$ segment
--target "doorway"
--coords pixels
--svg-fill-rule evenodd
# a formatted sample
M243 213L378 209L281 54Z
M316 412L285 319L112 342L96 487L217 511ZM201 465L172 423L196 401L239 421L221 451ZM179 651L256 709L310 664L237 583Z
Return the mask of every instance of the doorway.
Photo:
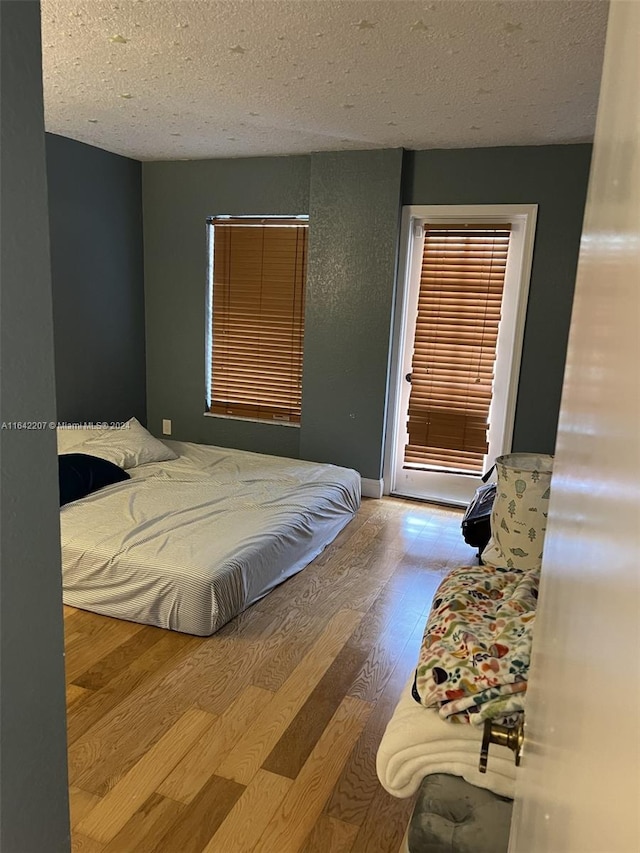
M393 343L385 469L385 491L391 494L455 505L466 505L496 456L510 452L534 241L537 205L411 206L403 208L400 262Z

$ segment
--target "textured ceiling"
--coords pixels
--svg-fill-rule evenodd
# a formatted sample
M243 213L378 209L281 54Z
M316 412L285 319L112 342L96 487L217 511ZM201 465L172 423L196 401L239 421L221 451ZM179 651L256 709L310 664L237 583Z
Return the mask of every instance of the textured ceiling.
M566 143L590 140L593 134L607 15L605 0L443 0L434 3L409 0L177 0L41 0L46 130L141 160L228 157L306 153L310 151L388 147L437 148Z

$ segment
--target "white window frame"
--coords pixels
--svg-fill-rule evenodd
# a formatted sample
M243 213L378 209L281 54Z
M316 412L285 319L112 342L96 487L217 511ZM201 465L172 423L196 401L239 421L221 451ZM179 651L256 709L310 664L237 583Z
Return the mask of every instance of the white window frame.
M400 246L400 259L396 292L387 416L384 473L384 494L395 493L399 458L400 430L406 430L406 405L409 389L405 377L404 349L406 341L414 338L422 258L422 227L425 222L433 224L457 222L470 224L511 222L512 226L496 355L496 367L488 437L489 448L485 457L484 468L490 467L495 457L511 450L530 281L538 206L534 204L493 204L489 205L411 205L403 207ZM434 474L434 495L416 494L412 496L460 505L467 504L469 492L469 475L479 482L480 475L470 475Z

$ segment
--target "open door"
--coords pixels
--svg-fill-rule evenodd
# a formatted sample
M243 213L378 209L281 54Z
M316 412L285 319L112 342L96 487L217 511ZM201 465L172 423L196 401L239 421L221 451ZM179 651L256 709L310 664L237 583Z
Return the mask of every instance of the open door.
M640 242L640 111L639 82L640 3L612 0L602 84L561 411L527 705L524 753L518 779L509 853L631 853L640 849L640 667L637 660L640 647Z

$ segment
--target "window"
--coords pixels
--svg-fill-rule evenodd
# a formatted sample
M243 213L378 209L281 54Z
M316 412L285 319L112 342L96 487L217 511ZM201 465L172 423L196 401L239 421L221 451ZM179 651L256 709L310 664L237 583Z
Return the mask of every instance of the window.
M208 409L212 414L294 424L300 423L304 326L304 306L307 263L308 217L216 217L208 220L210 263L210 310Z
M408 439L404 455L404 463L410 466L482 473L484 459L488 448L487 436L492 395L497 340L511 228L510 224L436 224L425 224L424 240L412 365L407 427Z

